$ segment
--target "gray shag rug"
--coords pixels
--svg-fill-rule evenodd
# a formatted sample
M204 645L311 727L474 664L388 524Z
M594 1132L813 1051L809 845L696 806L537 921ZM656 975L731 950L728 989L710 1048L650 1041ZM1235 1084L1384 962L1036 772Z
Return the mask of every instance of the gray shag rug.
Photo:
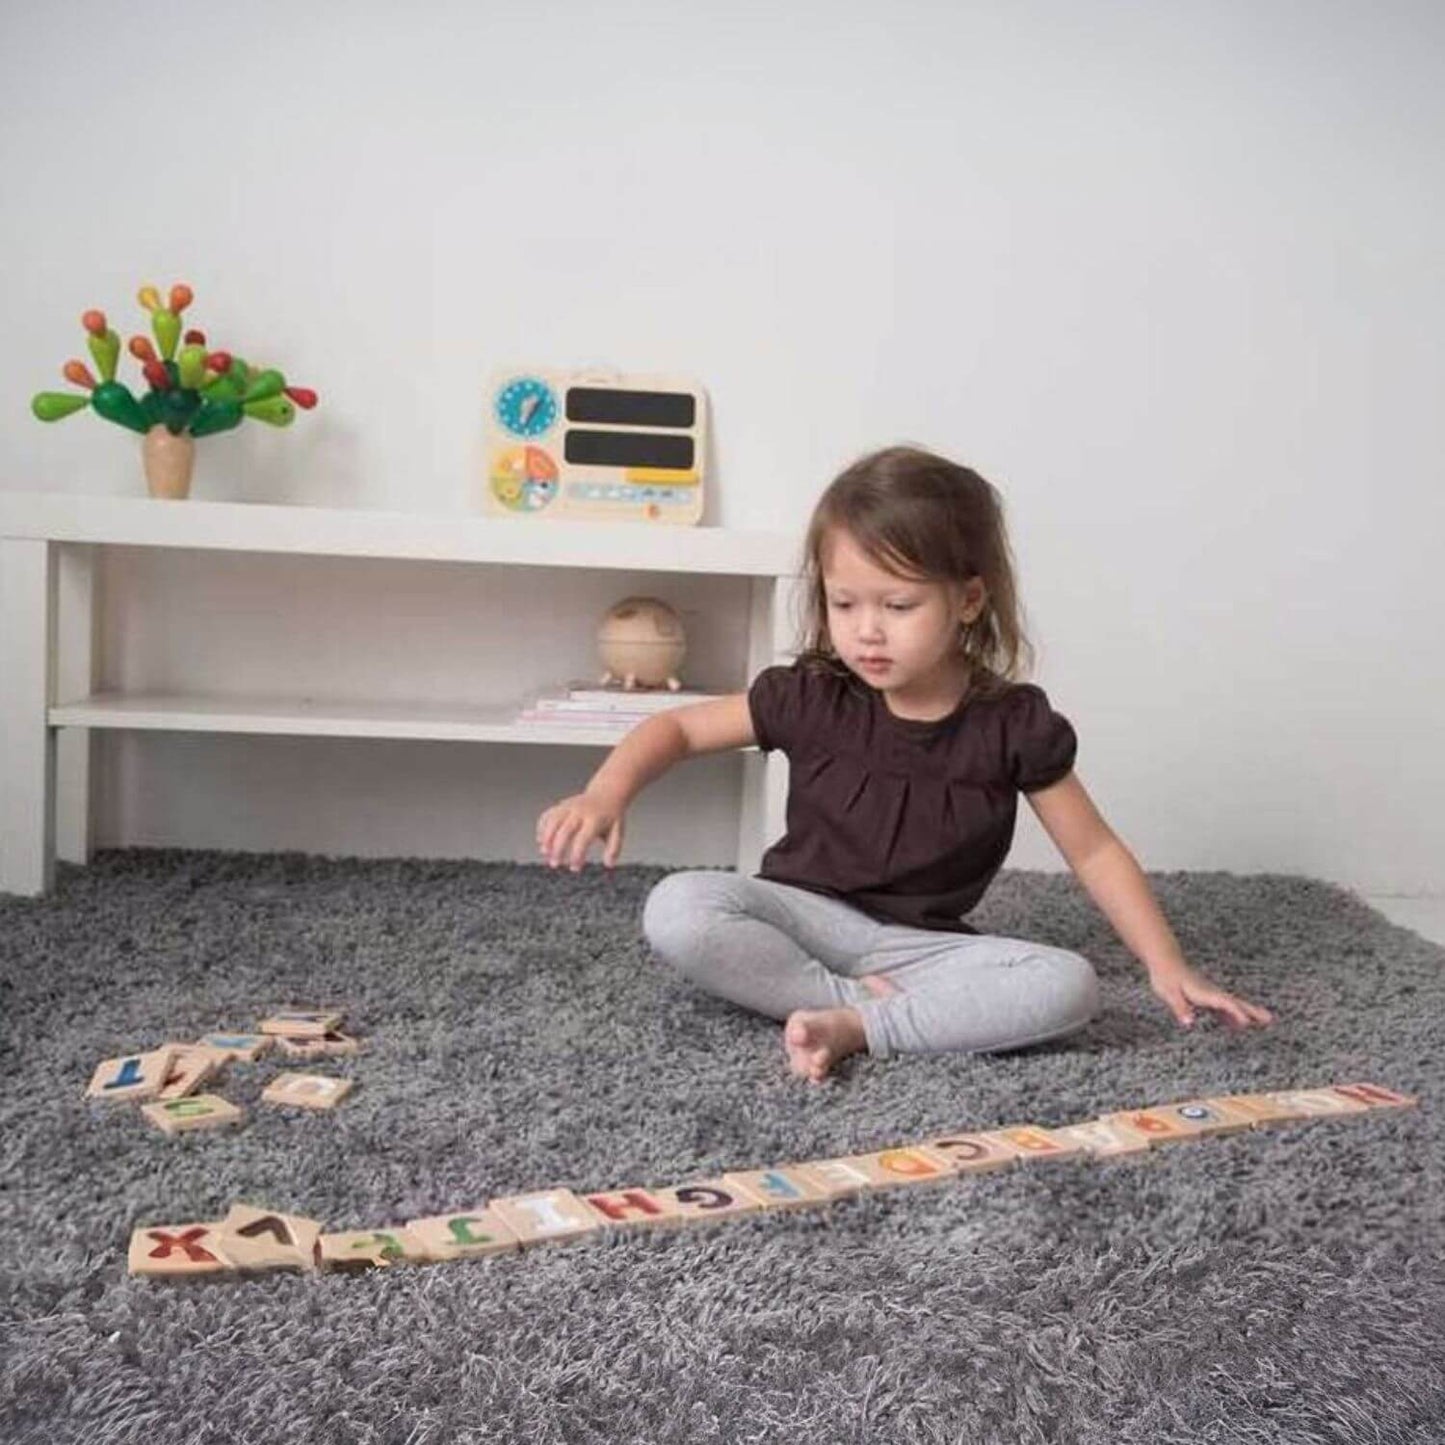
M1159 898L1196 965L1279 1014L1269 1031L1178 1030L1085 895L1067 875L1004 873L975 918L987 931L1027 935L1085 952L1104 982L1101 1016L1075 1039L1005 1055L851 1060L821 1089L786 1073L778 1025L698 994L650 956L638 929L642 901L663 870L636 866L575 876L532 866L135 851L105 853L43 900L0 899L4 1088L0 1100L0 1441L428 1445L438 1442L1392 1442L1445 1440L1444 952L1330 885L1285 875L1155 874ZM244 1200L318 1218L330 1229L375 1227L536 1188L671 1184L736 1168L870 1150L960 1128L1063 1123L1150 1101L1371 1078L1420 1095L1420 1108L1216 1138L1127 1161L1037 1166L680 1231L625 1233L486 1260L375 1272L170 1283L128 1278L124 1253L133 1226L215 1218ZM253 1109L242 1128L168 1139L130 1107L89 1105L81 1092L102 1057L256 1022L273 1004L342 1003L367 1050L336 1065L359 1085L332 1115ZM249 1107L283 1063L235 1067L221 1092Z

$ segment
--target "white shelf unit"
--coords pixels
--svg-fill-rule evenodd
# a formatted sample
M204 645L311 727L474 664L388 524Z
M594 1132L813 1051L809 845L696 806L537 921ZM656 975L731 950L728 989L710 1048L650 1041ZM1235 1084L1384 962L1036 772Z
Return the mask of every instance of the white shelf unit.
M553 522L284 506L0 492L0 891L35 895L51 887L56 857L83 863L90 857L90 735L98 729L453 741L602 748L612 745L625 729L518 723L511 708L414 703L333 703L295 696L209 697L200 694L96 692L97 592L94 583L97 550L109 547L165 548L492 566L575 568L714 575L746 580L748 591L747 675L782 658L783 631L796 557L796 540L780 534L710 528ZM781 830L785 776L780 759L745 754L738 829L738 867L753 870L765 844Z

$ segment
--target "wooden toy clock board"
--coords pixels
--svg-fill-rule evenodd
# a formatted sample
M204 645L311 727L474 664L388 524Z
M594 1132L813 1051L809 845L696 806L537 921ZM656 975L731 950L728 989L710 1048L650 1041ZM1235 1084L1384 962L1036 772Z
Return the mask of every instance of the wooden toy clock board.
M571 520L628 520L690 525L701 521L707 430L707 398L701 386L681 378L519 367L496 374L489 385L487 402L485 511L492 516L559 518Z

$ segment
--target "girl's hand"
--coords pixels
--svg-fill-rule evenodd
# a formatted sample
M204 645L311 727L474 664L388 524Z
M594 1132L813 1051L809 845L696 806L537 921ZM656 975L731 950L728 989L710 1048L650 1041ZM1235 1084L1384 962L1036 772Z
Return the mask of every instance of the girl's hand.
M1150 984L1153 991L1169 1008L1181 1026L1191 1027L1195 1021L1195 1008L1217 1011L1230 1027L1245 1028L1255 1025L1266 1026L1274 1021L1274 1016L1268 1009L1245 1001L1221 989L1187 966L1179 966L1150 973Z
M550 866L556 868L566 862L574 873L582 868L591 845L596 841L602 846L602 863L609 868L615 865L620 854L624 834L623 809L601 796L585 792L567 798L547 809L538 820L537 839L539 850Z

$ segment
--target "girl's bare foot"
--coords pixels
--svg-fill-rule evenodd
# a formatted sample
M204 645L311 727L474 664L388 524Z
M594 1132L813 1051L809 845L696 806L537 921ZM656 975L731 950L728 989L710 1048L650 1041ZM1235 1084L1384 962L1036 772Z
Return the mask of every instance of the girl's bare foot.
M851 1006L824 1010L796 1010L788 1017L784 1032L784 1041L791 1069L796 1074L818 1084L822 1081L836 1062L845 1057L866 1048L866 1036L861 1018Z

